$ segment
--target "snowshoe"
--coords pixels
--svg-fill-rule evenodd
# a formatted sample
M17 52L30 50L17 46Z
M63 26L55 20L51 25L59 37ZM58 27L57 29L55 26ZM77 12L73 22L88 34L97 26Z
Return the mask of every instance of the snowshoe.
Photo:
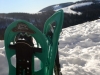
M59 10L50 17L45 23L43 33L40 30L30 23L24 20L18 20L11 23L7 28L5 32L4 38L5 44L5 49L8 62L9 66L9 75L53 75L53 70L55 65L57 67L57 62L55 62L55 59L58 59L57 51L58 49L58 43L59 35L61 31L63 22L63 11L61 10ZM35 66L34 64L35 62L34 57L37 57L40 61L41 65L41 69L37 71L35 71L34 66ZM13 66L11 60L11 59L13 55L16 55L16 67ZM56 74L60 75L59 69L57 69L56 68ZM33 39L33 37L36 41L36 42L34 45ZM36 43L37 45L36 47L35 45Z

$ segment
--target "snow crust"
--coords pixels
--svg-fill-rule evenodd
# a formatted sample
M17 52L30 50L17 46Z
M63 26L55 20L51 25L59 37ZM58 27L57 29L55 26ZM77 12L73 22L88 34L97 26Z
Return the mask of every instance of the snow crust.
M63 29L59 39L59 54L60 58L61 70L63 74L64 75L100 75L100 19L93 21L84 23L82 24L78 24L78 25L66 28ZM5 54L4 41L1 40L0 43L0 75L8 75L8 67L7 60ZM35 63L38 63L38 64L36 64L36 69L39 69L39 59L38 61L37 57ZM13 57L12 61L15 65L15 57Z
M62 65L61 64L62 70L61 68L63 75L99 75L100 73L100 19L94 21L88 22L67 28L66 28L62 30L63 34L60 37L59 41L60 43L59 48L60 58L60 62Z

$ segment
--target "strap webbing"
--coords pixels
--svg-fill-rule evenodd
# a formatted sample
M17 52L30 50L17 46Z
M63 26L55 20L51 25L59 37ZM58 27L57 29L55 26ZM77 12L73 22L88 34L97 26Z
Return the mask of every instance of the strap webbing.
M23 40L19 40L15 43L17 44L11 45L9 47L16 50L16 75L32 75L32 58L34 53L37 52L42 52L42 49L40 48L36 48L31 45L26 42L28 41Z

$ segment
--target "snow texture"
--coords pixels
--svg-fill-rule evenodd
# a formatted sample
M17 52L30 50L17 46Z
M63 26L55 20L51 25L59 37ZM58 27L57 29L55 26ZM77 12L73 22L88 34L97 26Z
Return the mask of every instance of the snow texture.
M77 4L74 4L67 7L61 8L59 5L55 7L57 8L56 10L58 11L59 9L62 9L65 13L78 14L79 15L83 14L81 12L77 12L72 10L73 8L79 8L80 7L91 5L93 2L77 3ZM60 8L58 9L58 8Z
M61 70L63 74L64 75L100 75L100 19L93 21L84 23L82 24L78 24L78 25L66 28L63 29L59 39L59 54L60 58ZM8 66L6 56L5 57L4 41L0 41L0 75L8 75ZM38 61L40 60L36 58L35 60L36 66L35 65L36 70L37 70L41 69L39 68L40 64ZM15 56L11 58L12 60L13 65L15 65Z
M62 8L60 5L56 5L53 7L54 9L55 10Z

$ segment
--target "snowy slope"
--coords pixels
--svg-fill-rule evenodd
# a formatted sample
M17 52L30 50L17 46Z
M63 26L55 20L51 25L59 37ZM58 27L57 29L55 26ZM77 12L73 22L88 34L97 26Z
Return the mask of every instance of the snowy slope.
M59 47L60 57L60 62L62 67L62 71L63 75L100 75L100 19L90 22L88 22L67 28L66 28L62 30L63 34L60 37L60 41L59 39L60 43Z
M39 12L43 12L53 10L61 9L61 8L69 6L73 4L73 2L66 2L68 3L63 3L52 5L46 7L40 10Z
M83 13L79 12L77 12L71 9L79 8L84 6L88 6L94 3L90 1L91 2L83 2L77 3L79 2L72 3L68 2L70 3L64 3L52 5L45 8L39 11L40 12L47 11L48 10L52 10L57 11L61 9L66 13L79 14L79 15ZM65 6L65 4L66 4L66 5Z
M79 14L79 15L83 13L79 12L77 12L72 10L73 8L77 8L90 5L94 2L86 2L82 3L79 3L68 6L69 7L60 8L59 4L58 7L56 5L57 10L62 9L65 13L66 13ZM59 8L60 9L58 9L58 8Z
M56 10L62 8L59 4L52 7L54 8L52 9Z
M93 21L84 23L82 24L78 24L80 25L70 27L63 29L61 35L59 39L59 50L60 56L61 70L63 74L64 75L100 75L100 19ZM8 75L8 67L6 58L4 48L4 41L0 41L0 75ZM11 60L13 61L14 64L15 62L15 60ZM38 60L36 60L36 63L38 63ZM35 65L38 67L38 64Z

